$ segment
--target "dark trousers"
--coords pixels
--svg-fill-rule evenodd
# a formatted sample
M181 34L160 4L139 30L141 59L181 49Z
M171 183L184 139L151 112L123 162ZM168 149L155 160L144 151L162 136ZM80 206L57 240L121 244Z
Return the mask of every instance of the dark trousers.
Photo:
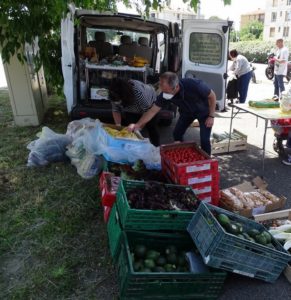
M274 95L277 95L279 98L281 95L281 94L285 89L283 80L284 76L285 75L275 75L274 80Z
M158 147L160 144L160 138L159 133L157 127L157 117L155 117L145 125L145 127L148 133L150 141L154 146ZM122 125L124 126L128 126L129 124L138 122L142 115L143 114L140 114L125 112L122 117Z
M252 76L252 72L254 71L251 71L243 75L238 78L238 85L239 99L240 103L245 103L247 96L249 84Z
M176 141L183 141L183 137L187 129L195 119L198 119L200 127L200 141L201 147L204 151L210 155L211 155L211 145L210 140L211 132L212 128L209 128L205 126L205 124L207 117L202 118L198 118L192 115L187 115L181 114L175 128L173 134L175 142Z

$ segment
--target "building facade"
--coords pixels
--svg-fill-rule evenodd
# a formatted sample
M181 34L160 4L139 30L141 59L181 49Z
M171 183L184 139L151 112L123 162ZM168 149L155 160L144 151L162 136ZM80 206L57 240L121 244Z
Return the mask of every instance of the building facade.
M266 0L265 16L264 31L264 40L270 40L274 41L279 38L282 38L288 40L291 36L291 0Z
M167 20L167 21L174 22L178 23L180 27L181 25L181 20L184 19L192 19L203 18L200 13L200 6L199 6L196 14L194 10L192 9L188 3L178 3L174 1L168 1L168 5L166 6L161 10L151 10L150 13L150 17Z
M240 25L240 29L244 28L247 25L251 22L256 21L260 21L258 22L264 23L265 16L265 12L263 10L259 9L258 10L245 14L241 15Z

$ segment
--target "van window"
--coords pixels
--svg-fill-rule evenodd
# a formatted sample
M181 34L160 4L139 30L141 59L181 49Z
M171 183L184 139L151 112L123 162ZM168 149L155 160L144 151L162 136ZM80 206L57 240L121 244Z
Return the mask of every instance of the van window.
M101 29L91 28L87 28L87 42L96 40L95 39L95 32L104 32L106 37L106 42L108 42L114 45L120 45L120 39L122 35L126 35L130 36L133 42L138 42L139 37L146 37L150 42L150 34L137 32L129 31L121 31L117 29Z
M190 34L189 53L189 60L194 63L212 65L220 65L222 61L222 39L220 35L213 33L202 33L194 32Z

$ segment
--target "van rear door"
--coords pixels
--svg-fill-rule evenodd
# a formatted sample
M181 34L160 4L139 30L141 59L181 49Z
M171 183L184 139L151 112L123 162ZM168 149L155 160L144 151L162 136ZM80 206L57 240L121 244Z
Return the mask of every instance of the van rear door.
M225 109L225 95L227 72L229 33L232 22L228 21L193 20L182 20L182 43L183 47L182 66L182 77L190 78L195 77L201 79L206 82L211 89L213 89L216 94L217 100L217 108L220 112Z
M62 19L61 24L61 35L62 65L62 70L64 81L64 92L66 99L68 113L70 113L74 104L76 103L76 71L75 73L76 66L74 50L74 21L71 13L68 13L66 18Z

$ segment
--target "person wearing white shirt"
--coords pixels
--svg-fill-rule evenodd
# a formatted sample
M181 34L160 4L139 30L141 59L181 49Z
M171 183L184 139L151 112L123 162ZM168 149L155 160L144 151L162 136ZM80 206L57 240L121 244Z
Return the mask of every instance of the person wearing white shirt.
M284 46L284 42L283 39L278 39L276 42L277 50L275 58L274 75L275 73L274 80L274 98L278 98L277 99L281 97L281 93L285 90L283 79L287 74L288 62L289 53L288 48Z
M229 52L230 59L234 62L233 63L229 70L233 71L236 76L238 79L238 85L239 99L240 103L245 103L247 96L249 84L252 76L252 70L249 62L245 56L241 55L234 49Z

